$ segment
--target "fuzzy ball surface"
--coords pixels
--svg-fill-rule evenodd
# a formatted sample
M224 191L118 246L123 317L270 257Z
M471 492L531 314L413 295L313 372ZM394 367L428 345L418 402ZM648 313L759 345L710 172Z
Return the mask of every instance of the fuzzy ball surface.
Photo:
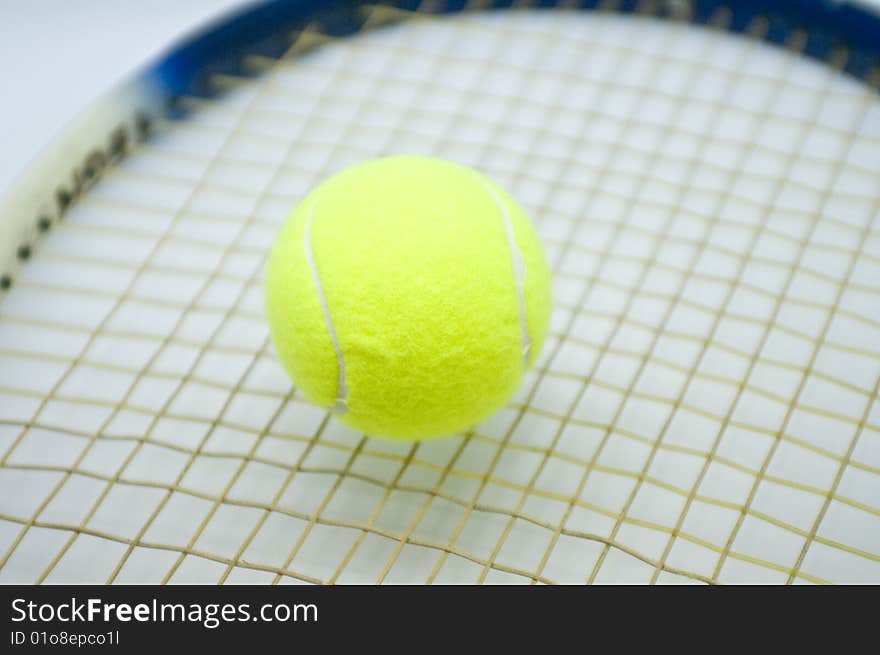
M315 188L289 216L271 252L266 281L267 314L276 351L299 391L311 402L334 411L342 422L371 436L404 439L421 439L459 432L482 420L505 404L521 384L525 371L534 364L547 334L551 305L550 273L541 243L523 209L505 191L472 169L440 159L398 155L360 164L338 173Z

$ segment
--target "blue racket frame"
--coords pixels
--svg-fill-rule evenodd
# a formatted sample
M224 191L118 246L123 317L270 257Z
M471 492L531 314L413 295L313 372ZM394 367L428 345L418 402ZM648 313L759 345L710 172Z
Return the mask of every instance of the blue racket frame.
M182 96L210 97L219 93L209 80L217 73L246 76L255 74L244 66L245 56L257 54L277 60L289 49L294 33L318 26L323 33L340 37L359 32L366 18L365 6L379 4L410 11L419 11L426 0L272 0L223 17L169 49L168 53L127 83L119 86L71 122L54 141L25 170L5 198L0 199L0 292L10 287L17 268L27 259L40 235L62 218L69 205L127 150L129 144L147 138L153 118L174 118L183 112L176 100ZM722 7L730 13L724 27L733 33L745 33L759 17L765 21L761 36L769 44L785 45L798 33L805 39L801 49L806 56L828 63L840 61L846 73L867 83L875 91L880 90L880 15L856 3L833 0L661 0L486 0L481 7L488 10L515 7L597 9L690 21L696 25L708 24ZM432 13L462 12L472 3L468 0L438 0L430 5ZM847 57L836 59L843 47Z
M831 62L840 47L849 50L842 70L878 89L880 65L880 16L856 4L831 0L688 0L684 2L645 2L641 0L563 2L551 0L534 0L524 3L511 0L494 0L486 3L486 9L504 9L512 6L550 9L563 7L593 10L599 7L613 11L687 20L694 24L707 24L721 7L730 11L728 31L742 34L760 17L768 22L763 37L768 44L784 45L798 30L806 36L803 54L823 62ZM249 74L240 66L243 55L257 53L274 59L282 56L290 44L289 35L317 21L325 33L344 37L361 29L365 14L361 9L366 5L384 5L410 11L418 11L424 0L329 0L275 0L223 19L186 41L158 63L154 71L160 85L170 97L182 95L207 96L213 92L204 73ZM443 0L433 6L438 14L463 11L470 3L466 0Z

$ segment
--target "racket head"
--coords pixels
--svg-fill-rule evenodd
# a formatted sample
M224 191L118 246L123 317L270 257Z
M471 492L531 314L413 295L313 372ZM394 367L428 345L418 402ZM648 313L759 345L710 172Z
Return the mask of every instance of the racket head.
M11 491L0 511L3 539L0 581L603 582L860 582L880 579L878 480L878 266L876 145L880 134L872 17L844 4L824 14L801 3L723 5L700 3L603 6L610 11L502 7L493 3L342 4L272 3L234 18L186 44L76 122L4 206L4 229L17 229L8 269L1 307L0 484ZM262 263L289 207L320 179L350 164L394 151L443 156L484 170L510 189L532 213L555 270L556 311L546 352L510 406L469 433L422 445L379 441L351 432L299 398L277 364L262 314Z

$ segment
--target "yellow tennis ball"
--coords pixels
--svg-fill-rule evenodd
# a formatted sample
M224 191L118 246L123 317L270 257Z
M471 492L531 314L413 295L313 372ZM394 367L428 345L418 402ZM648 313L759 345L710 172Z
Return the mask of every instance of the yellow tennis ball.
M267 273L267 310L273 340L281 362L306 398L337 413L342 422L369 435L415 440L452 433L473 425L504 405L520 384L525 371L535 362L547 334L551 305L550 274L541 244L525 213L510 196L478 172L440 159L402 156L376 160L347 169L320 184L291 214L273 247Z

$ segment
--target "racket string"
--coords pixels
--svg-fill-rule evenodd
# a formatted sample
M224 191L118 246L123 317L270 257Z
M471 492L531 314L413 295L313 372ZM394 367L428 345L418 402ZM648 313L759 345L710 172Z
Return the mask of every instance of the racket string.
M37 577L49 581L87 535L123 547L106 579L119 580L144 550L170 553L162 568L164 580L181 579L195 560L217 563L221 582L251 569L274 580L347 581L372 570L374 581L396 580L412 565L432 582L467 574L486 582L508 575L544 583L577 578L564 561L568 553L591 580L618 574L628 558L642 563L651 582L679 575L703 581L720 581L727 561L782 573L790 581L824 579L803 567L812 544L855 555L868 566L880 558L855 540L822 536L820 526L835 502L877 518L880 510L840 487L846 470L878 476L880 469L855 457L863 433L880 431L871 417L878 379L820 366L827 350L878 359L862 337L841 340L840 317L858 322L861 335L877 329L872 306L842 302L855 290L874 300L880 289L849 281L857 266L880 260L874 242L877 195L869 160L852 150L836 159L817 158L810 138L775 149L766 136L777 123L795 134L872 144L872 124L828 125L822 109L842 101L876 112L874 96L860 95L831 72L805 85L796 51L786 56L793 80L774 67L776 100L813 98L813 116L789 116L766 98L767 107L741 112L736 100L754 72L738 71L721 33L701 34L699 56L676 71L698 89L718 58L726 96L673 94L642 68L653 61L640 44L615 44L608 57L629 55L628 66L607 64L599 81L565 68L537 103L528 97L529 79L547 78L557 39L544 25L471 16L429 54L421 85L406 99L406 80L395 80L395 62L425 47L416 30L447 28L448 20L429 16L409 37L323 40L346 56L323 61L314 34L294 43L288 56L252 88L238 80L219 79L252 101L194 103L211 116L188 126L206 144L219 136L222 146L205 148L209 168L201 173L175 141L176 125L141 150L75 206L57 238L151 240L206 253L175 269L157 248L131 268L132 282L120 292L97 289L91 296L113 305L99 325L3 312L0 327L19 331L26 326L83 334L85 346L48 359L69 368L47 392L1 381L0 392L39 402L28 420L0 416L0 427L22 428L1 457L0 472L58 472L63 476L50 495L26 514L0 512L3 521L22 526L0 560L0 577L13 573L34 528L61 530L64 536ZM237 343L220 326L240 320L257 325L261 244L300 191L345 163L411 146L480 166L525 195L554 260L560 294L550 346L522 394L497 421L447 445L387 446L344 433L325 416L302 435L288 416L305 411L281 382L260 382L266 370L278 366L264 339ZM615 103L616 90L718 119L732 106L759 131L733 137L672 122L642 149L630 142L645 126L644 117ZM127 394L102 401L73 384L89 368L130 377L132 390L150 377L181 385L158 408ZM101 258L48 248L39 252L20 285L22 293L86 298L90 284L38 276L39 266L99 263ZM782 427L754 424L734 411L736 399L722 412L696 397L716 383L787 406ZM102 528L100 507L125 486L153 489L163 497L131 532ZM767 513L755 500L764 482L820 497L822 505L807 528ZM789 566L739 547L736 536L755 519L804 541ZM85 465L95 444L121 441L111 427L129 412L145 414L149 428L126 439L135 446L114 472L97 474ZM833 479L821 486L805 484L771 470L778 444L796 445L835 467ZM69 465L28 464L20 457L36 434L46 429L87 439L88 447ZM91 476L107 487L83 517L63 522L43 519L72 477ZM172 322L167 330L139 334L114 320L132 302L178 318L184 328L196 315L217 326L195 338ZM854 428L843 449L823 447L787 428L792 416L804 410ZM181 493L207 503L183 543L149 539ZM804 254L819 250L848 264L814 272L816 281L836 286L836 296L806 299L789 293L799 282ZM180 453L186 463L171 480L130 477L149 445ZM717 463L754 479L743 503L700 490L702 482ZM747 465L722 448L722 435L734 429L765 435L775 444L764 458ZM863 409L814 407L802 389L817 376L864 398ZM697 504L740 514L723 544L685 520ZM158 231L92 226L91 217L127 207L139 214L174 218ZM139 338L157 349L141 368L98 356L96 343ZM683 445L670 423L685 415L702 416L720 426L711 448ZM576 46L566 30L562 40L582 54L601 52L623 24L599 15ZM290 101L288 64L325 80L323 89L303 98L307 113L277 108ZM564 130L543 115L572 111L561 92L582 82L599 100ZM463 64L474 35L486 35L495 48L474 59L470 88L450 86L441 71ZM134 285L154 273L206 283L186 301ZM274 116L296 128L276 141L284 156L241 162L242 150L257 153L273 144L253 128ZM114 199L120 188L151 184L176 196L175 186L195 197L173 209L148 203L164 196ZM49 419L58 402L109 412L96 430L76 429L72 420ZM190 479L204 459L231 462L232 473L218 489L200 492ZM258 464L279 471L278 485L264 502L240 491ZM670 522L638 506L648 485L654 499L665 489L685 508ZM703 462L696 482L668 476L653 463L673 454ZM793 393L762 384L756 368L785 364L802 381ZM805 342L810 356L795 365L766 345L778 332ZM241 509L249 524L234 547L222 550L215 532L229 521L229 508ZM659 52L653 71L670 67L677 31L663 27L644 41ZM703 370L710 355L723 350L749 367L737 380ZM308 488L311 475L333 479L309 512L290 505L289 494ZM681 543L715 554L717 565L708 571L668 558ZM772 317L743 315L730 302L745 289L776 307ZM512 37L532 39L532 62L496 66ZM252 422L230 418L234 403L253 396L273 408ZM162 356L183 347L196 352L191 367L163 373L153 369ZM281 525L284 516L294 543L269 564L266 535ZM646 434L628 408L664 406L668 421ZM793 168L803 164L836 168L814 195ZM642 388L661 369L685 378L679 392L658 394ZM762 173L745 170L754 153L784 161L754 198ZM495 120L469 116L469 100L493 97L507 107ZM731 319L752 325L763 337L749 346L722 336ZM223 224L249 239L205 240L191 223L199 215L205 228ZM204 363L236 356L246 363L240 378L227 380ZM158 427L166 421L201 427L194 440L164 439ZM560 361L572 348L591 349L593 364L569 374ZM559 492L547 478L561 461L574 466L574 488ZM793 324L779 309L793 305L826 318L818 327ZM372 503L361 515L338 507L353 500L353 483L366 483ZM194 384L226 397L207 415L187 389ZM592 454L571 456L571 433L595 430ZM789 245L784 259L752 252L768 234ZM263 180L258 197L228 180L232 169ZM373 139L361 117L390 111L385 132ZM249 447L214 448L225 429L249 436ZM778 271L783 286L750 282L758 264ZM260 453L276 440L297 446L297 456L281 458ZM606 504L607 480L628 481L619 506ZM364 81L357 72L372 50L386 63ZM788 207L781 202L781 189L804 193L812 207ZM737 227L742 236L735 246L715 243L716 229ZM519 80L521 93L501 93L491 85L497 75ZM702 188L692 174L704 167L722 179L721 186ZM680 321L692 311L710 316L702 334ZM734 259L726 274L704 266L708 254ZM332 534L345 542L319 562L315 552ZM837 217L828 199L851 205L856 225ZM666 352L676 338L692 353L679 364ZM756 40L736 51L744 63L763 49ZM846 237L822 244L815 231L819 225ZM679 159L662 144L688 143L690 154ZM616 137L603 144L597 122L605 119ZM601 223L606 245L583 243ZM12 347L0 350L0 357L37 358ZM548 402L546 389L558 389L568 406ZM790 234L780 215L807 223ZM459 138L451 127L471 126L477 137ZM697 282L715 290L703 300L691 290ZM652 210L665 222L659 230L644 218ZM346 118L323 110L353 104ZM641 86L630 84L627 71L642 71ZM603 408L602 393L619 398L619 405ZM424 104L430 97L445 98L448 109ZM388 528L392 511L403 512L403 522ZM221 198L245 210L222 212ZM645 335L632 343L620 336L634 330ZM584 274L576 260L588 259L594 273ZM389 473L363 472L386 461ZM473 453L483 447L488 454L483 467ZM339 453L333 464L320 464L328 452ZM412 121L424 121L426 131L408 129ZM653 283L663 275L669 283L663 292ZM658 534L662 549L652 546L647 534ZM173 180L192 163L194 175ZM597 416L585 414L591 394ZM616 293L613 309L600 300ZM401 511L401 493L414 494ZM603 157L580 156L601 147ZM520 125L530 112L537 125ZM614 206L610 219L596 210ZM630 366L629 378L613 372ZM683 254L670 262L671 247Z

